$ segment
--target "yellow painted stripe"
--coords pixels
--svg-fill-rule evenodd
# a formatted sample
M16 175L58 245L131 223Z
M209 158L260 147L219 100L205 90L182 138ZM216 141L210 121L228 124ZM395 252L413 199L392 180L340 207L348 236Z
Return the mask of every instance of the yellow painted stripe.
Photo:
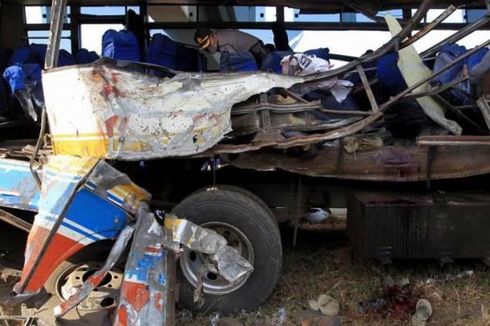
M55 155L70 155L86 157L90 157L103 158L106 156L108 147L108 141L100 139L98 140L65 140L61 141L53 139L53 147Z
M69 134L54 134L52 135L52 139L59 139L61 140L66 139L73 140L71 139L86 138L106 138L106 134L100 132L98 133L89 133Z
M55 155L50 157L49 161L46 167L46 170L63 175L70 175L83 176L98 162L98 158L88 157L83 157L63 156L65 155L59 156Z
M113 188L108 191L122 200L129 206L134 209L138 209L137 208L142 201L150 201L151 195L133 183L125 185L120 185Z

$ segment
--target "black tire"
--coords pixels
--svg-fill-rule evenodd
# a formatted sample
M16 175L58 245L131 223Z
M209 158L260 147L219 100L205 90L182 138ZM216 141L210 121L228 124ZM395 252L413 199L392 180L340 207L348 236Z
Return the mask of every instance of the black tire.
M204 304L200 306L193 302L194 288L183 275L180 264L177 270L180 283L180 303L186 308L196 312L209 312L218 311L225 313L254 309L261 305L271 294L280 276L282 260L282 247L279 229L276 221L271 211L261 199L244 189L232 186L218 186L213 188L201 189L187 197L173 209L172 213L181 218L185 218L199 225L212 222L219 222L229 224L241 231L247 238L252 246L254 254L254 271L241 287L230 293L218 295L214 294L204 294Z

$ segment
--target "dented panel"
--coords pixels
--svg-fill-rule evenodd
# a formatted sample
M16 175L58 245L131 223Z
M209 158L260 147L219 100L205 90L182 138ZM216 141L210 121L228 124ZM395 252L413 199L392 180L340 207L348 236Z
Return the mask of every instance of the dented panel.
M149 194L132 183L126 176L110 166L106 162L93 158L81 158L70 156L52 156L42 172L42 187L40 194L38 213L35 218L33 226L29 234L25 255L25 262L21 280L15 287L16 293L35 293L40 290L51 273L60 263L89 244L103 240L116 238L121 230L133 219L130 214L135 211L141 201L149 200Z
M157 223L153 214L149 212L146 206L142 205L138 214L134 238L125 268L124 279L121 289L120 301L116 313L115 325L172 325L174 317L174 297L175 285L169 279L173 279L174 267L174 257L164 246L165 234L163 227Z
M40 192L29 168L29 162L7 159L0 159L0 206L21 209L31 211L37 211L38 209Z
M51 70L43 75L43 84L47 110L55 153L113 159L132 160L196 154L210 148L218 142L231 130L230 111L233 104L244 100L255 94L267 91L274 87L288 88L294 84L304 82L302 78L263 73L248 74L244 73L226 74L216 74L180 73L171 78L158 78L117 67L113 62L100 61L92 65L76 66ZM76 89L76 92L60 92L61 84L63 89Z

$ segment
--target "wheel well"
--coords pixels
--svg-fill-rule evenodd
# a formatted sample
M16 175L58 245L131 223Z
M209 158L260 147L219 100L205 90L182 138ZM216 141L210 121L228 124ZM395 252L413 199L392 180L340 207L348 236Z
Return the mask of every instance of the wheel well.
M105 261L115 241L116 240L112 240L108 239L107 240L103 240L92 243L84 247L80 250L68 258L67 261L72 262L77 262L85 260L98 260Z

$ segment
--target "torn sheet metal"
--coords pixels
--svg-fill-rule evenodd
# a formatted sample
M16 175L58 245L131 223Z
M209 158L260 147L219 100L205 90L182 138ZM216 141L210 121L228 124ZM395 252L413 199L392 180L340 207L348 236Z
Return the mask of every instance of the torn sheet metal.
M29 162L9 159L0 159L0 206L32 211L37 211L38 207L40 194L39 189L35 181L29 168Z
M158 78L117 66L117 62L103 60L93 64L52 69L43 75L43 85L46 104L55 153L125 160L134 160L196 154L210 148L222 139L231 129L230 112L232 105L274 87L288 88L294 84L304 82L304 78L264 73L203 74L193 73L180 73L171 78ZM77 92L60 92L60 89L73 89Z
M409 87L424 79L430 77L432 73L425 65L413 46L411 45L399 51L399 57L398 66L402 75ZM416 99L417 103L422 107L426 115L430 117L435 122L452 133L457 135L461 135L462 129L456 121L445 119L444 110L440 104L436 102L433 98L427 96ZM394 17L387 15L385 19L388 25L390 31L393 36L399 33L402 29L399 23ZM413 91L415 92L421 92L425 91L430 87L428 83L425 83Z
M53 313L56 318L61 318L69 311L86 299L90 292L96 288L104 279L108 273L114 266L119 259L121 255L126 248L134 230L133 226L126 226L121 232L112 248L110 253L105 263L102 268L90 276L78 289L72 287L72 290L77 290L65 301L64 301L59 305L54 308Z
M39 209L28 237L25 255L25 262L21 279L14 289L16 293L21 294L35 293L40 290L55 268L62 262L89 244L102 240L115 238L131 219L131 213L138 200L146 200L150 196L126 179L124 175L111 167L106 162L91 158L81 158L69 156L51 156L48 164L44 166L42 177L42 186L39 203ZM67 204L69 205L57 229L53 229L59 219L59 215ZM77 188L78 190L69 204L71 193ZM79 185L88 175L88 182ZM49 235L54 232L54 236Z
M86 184L87 188L91 190L95 193L113 203L121 207L132 214L135 215L141 202L149 202L151 196L147 191L133 183L127 175L122 173L110 165L102 161L95 166L87 180Z
M147 204L143 203L138 207L137 219L133 241L126 265L119 303L116 313L115 325L172 325L175 317L174 305L175 277L174 252L180 252L182 246L210 255L213 270L225 279L232 282L251 273L254 268L236 250L228 246L224 237L211 230L200 227L188 221L169 216L165 217L164 228L149 210ZM56 317L61 317L68 311L84 300L89 294L100 282L114 265L120 255L133 231L133 227L126 227L121 233L104 266L92 276L65 302L55 308L54 313Z
M49 237L50 232L60 212L63 208L70 194L80 182L84 174L88 173L98 160L91 159L82 159L53 157L51 161L43 169L42 186L39 203L39 209L28 237L25 254L25 261L21 280L14 286L14 291L19 294L35 293L41 289L43 284L55 268L65 259L85 245L89 240L83 235L75 231L79 227L72 227L71 222L61 226L52 240L53 245L49 245L43 253L43 246ZM37 261L42 255L42 261L35 267Z
M124 279L122 285L119 305L117 309L115 325L125 326L130 325L173 325L175 314L175 301L174 294L175 286L173 282L174 266L174 258L171 252L164 248L163 242L165 237L164 227L157 223L153 214L149 212L147 206L143 204L139 209L135 234L125 268Z
M210 255L211 260L214 264L220 276L230 282L233 282L249 274L253 271L253 266L233 248L227 245L226 239L214 231L206 228L203 228L187 220L175 218L168 215L165 219L165 228L172 233L172 242L181 244L187 248Z

